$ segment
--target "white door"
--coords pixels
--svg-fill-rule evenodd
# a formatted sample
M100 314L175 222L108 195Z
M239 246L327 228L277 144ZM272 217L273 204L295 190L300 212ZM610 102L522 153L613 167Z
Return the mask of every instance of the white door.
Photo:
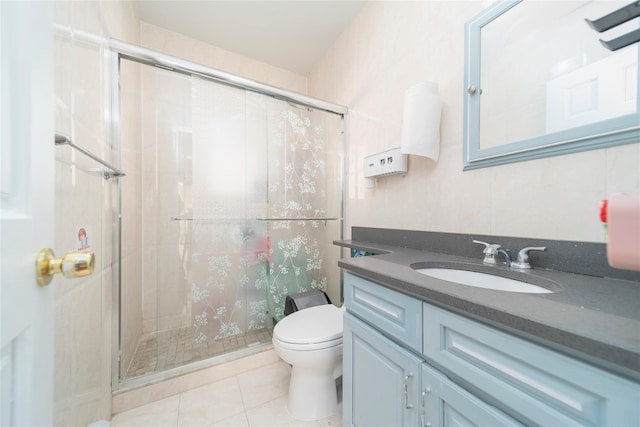
M52 3L31 1L0 1L0 97L1 101L0 144L0 258L0 339L1 351L0 426L51 426L53 419L53 286L38 286L35 275L35 261L40 248L53 246L54 176L53 112Z

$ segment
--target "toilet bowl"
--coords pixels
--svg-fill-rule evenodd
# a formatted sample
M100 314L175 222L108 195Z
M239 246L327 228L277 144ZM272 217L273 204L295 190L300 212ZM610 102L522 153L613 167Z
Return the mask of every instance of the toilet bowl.
M320 419L336 414L339 410L335 378L341 374L342 360L343 310L331 304L326 304L297 311L278 322L274 328L272 341L276 352L280 358L292 366L287 407L289 412L294 418L307 421Z

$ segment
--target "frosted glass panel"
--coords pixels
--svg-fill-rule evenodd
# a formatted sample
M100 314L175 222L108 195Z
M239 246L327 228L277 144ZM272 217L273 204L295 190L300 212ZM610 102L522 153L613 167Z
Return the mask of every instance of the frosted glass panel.
M327 249L327 244L341 234L329 233L339 221L325 218L339 218L339 164L337 156L341 133L335 131L340 120L337 116L323 112L310 110L282 102L271 101L269 107L269 164L268 213L271 220L281 218L285 220L270 222L269 230L270 242L272 246L268 287L269 295L269 307L274 317L279 320L284 316L284 301L287 295L317 289L326 291L328 284L327 272L335 268L337 261L336 252ZM335 130L331 134L326 130Z

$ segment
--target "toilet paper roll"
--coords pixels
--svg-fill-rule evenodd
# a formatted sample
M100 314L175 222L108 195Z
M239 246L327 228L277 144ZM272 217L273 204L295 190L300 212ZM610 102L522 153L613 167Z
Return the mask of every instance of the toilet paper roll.
M622 194L619 194L610 196L607 207L607 256L610 267L631 270L640 271L640 196L633 196Z
M438 84L431 82L425 82L408 88L405 94L403 116L401 153L424 156L437 161L439 157L441 106L441 101L438 92Z

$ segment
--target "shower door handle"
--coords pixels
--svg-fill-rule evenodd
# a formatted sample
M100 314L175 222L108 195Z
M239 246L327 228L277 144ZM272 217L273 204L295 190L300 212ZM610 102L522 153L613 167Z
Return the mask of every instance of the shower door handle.
M66 277L70 278L77 277L84 277L93 273L95 266L95 256L93 252L89 252L71 251L61 258L56 258L53 250L49 248L44 248L39 253L36 262L36 275L37 281L40 286L45 286L49 284L56 273L61 273Z

